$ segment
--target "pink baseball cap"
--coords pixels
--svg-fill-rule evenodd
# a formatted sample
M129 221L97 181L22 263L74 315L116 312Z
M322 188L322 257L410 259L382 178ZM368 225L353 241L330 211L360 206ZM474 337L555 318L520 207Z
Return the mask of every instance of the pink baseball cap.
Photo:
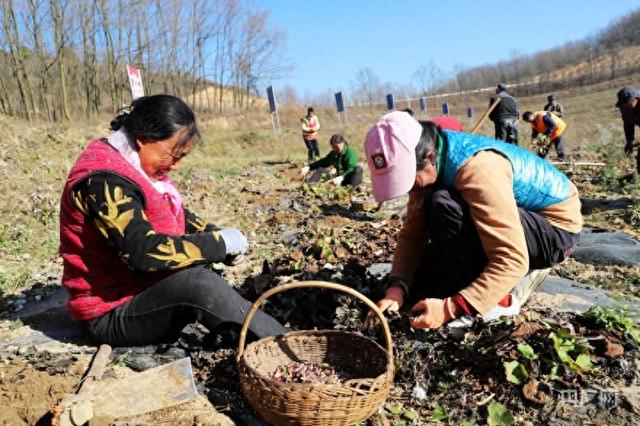
M407 113L402 111L396 111L384 115L368 132L365 139L364 149L372 179L373 195L377 202L386 201L408 193L415 183L416 171L415 149L422 133L422 125Z

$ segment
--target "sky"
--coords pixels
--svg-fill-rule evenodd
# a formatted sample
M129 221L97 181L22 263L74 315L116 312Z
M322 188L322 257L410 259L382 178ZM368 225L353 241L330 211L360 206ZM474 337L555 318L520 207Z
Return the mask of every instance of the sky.
M573 40L579 40L595 33L632 10L640 8L640 0L560 0L544 2L537 1L461 0L326 0L313 1L275 0L256 0L256 5L269 11L272 25L287 34L287 54L295 68L285 78L273 82L275 90L291 84L304 99L332 90L349 90L349 83L360 69L369 67L382 83L410 84L415 70L432 59L441 69L451 72L458 65L469 67L510 59L514 53L529 54L558 46Z

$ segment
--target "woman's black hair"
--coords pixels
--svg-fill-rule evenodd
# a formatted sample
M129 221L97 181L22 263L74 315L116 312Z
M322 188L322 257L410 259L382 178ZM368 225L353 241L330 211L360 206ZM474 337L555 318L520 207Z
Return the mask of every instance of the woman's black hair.
M193 111L180 99L174 96L161 94L136 98L131 104L128 111L117 116L111 121L110 126L112 130L124 129L132 140L158 141L170 138L178 131L183 128L186 130L181 138L174 147L174 152L178 153L189 144L200 140L200 134Z
M422 127L422 133L418 143L415 148L416 164L416 170L422 169L426 163L426 153L431 150L435 151L441 147L437 146L439 138L442 135L440 127L434 123L426 121L419 121Z
M340 143L342 142L346 144L347 142L344 138L342 134L334 134L330 139L330 144L335 144Z

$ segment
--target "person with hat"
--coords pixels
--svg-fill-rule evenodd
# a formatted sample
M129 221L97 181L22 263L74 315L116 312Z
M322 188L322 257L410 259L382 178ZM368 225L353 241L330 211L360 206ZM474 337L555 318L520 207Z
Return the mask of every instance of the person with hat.
M489 119L494 122L495 130L495 138L510 143L518 145L518 131L516 123L519 117L519 108L516 99L508 93L504 84L501 83L497 85L495 94L490 99L489 104L490 106L499 99L500 101L489 115Z
M315 158L320 156L317 135L320 128L320 124L318 118L314 113L314 109L312 107L308 107L306 116L301 119L301 123L303 139L308 151L308 161L315 161Z
M532 129L531 140L538 138L540 134L544 137L542 143L538 148L538 155L542 158L546 158L551 145L554 145L557 153L558 159L562 161L565 157L564 142L563 133L566 128L566 123L554 113L544 111L534 112L526 111L523 115L523 120L531 124Z
M543 110L545 111L552 112L559 117L561 117L564 113L564 108L560 103L556 102L555 98L556 97L552 94L547 97L548 103L544 106Z
M414 328L436 328L457 318L481 314L485 320L518 314L520 302L510 292L516 283L531 270L547 268L564 260L573 250L582 227L579 196L575 185L555 167L525 149L486 137L449 130L431 122L418 122L404 112L393 112L383 116L367 133L364 146L375 200L381 202L409 193L407 216L399 235L386 294L376 305L382 310L399 310L407 301L417 315L411 320Z
M640 124L640 92L635 88L627 86L618 91L617 96L617 102L615 105L620 111L623 122L623 126L626 143L624 149L626 154L629 155L633 153L633 145L635 137L635 126ZM639 149L636 157L637 171L640 175L640 149Z
M331 151L327 156L309 165L302 168L301 173L303 178L311 171L316 171L308 181L313 182L317 182L321 177L327 173L326 169L329 167L335 167L335 175L331 180L335 185L350 186L356 186L362 183L363 170L358 164L358 156L355 150L351 148L347 142L341 134L335 134L330 138Z

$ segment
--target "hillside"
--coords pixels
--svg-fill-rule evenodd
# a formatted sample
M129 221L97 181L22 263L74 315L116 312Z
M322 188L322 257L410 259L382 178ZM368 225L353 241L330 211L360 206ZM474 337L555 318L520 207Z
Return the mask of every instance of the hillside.
M207 87L197 92L198 93L186 95L185 100L194 110L206 112L215 112L219 110L219 105L222 104L223 109L235 108L239 108L243 107L247 108L268 110L268 102L265 98L253 95L247 96L246 92L236 90L232 88L225 87L221 88L212 86Z
M499 82L520 87L520 94L532 95L573 86L592 85L618 77L627 76L640 72L640 61L638 57L638 46L640 46L640 9L631 12L606 26L597 33L583 39L570 41L562 45L550 48L528 55L518 55L500 62L475 66L457 73L452 78L447 78L434 88L433 93L443 93L493 87Z

